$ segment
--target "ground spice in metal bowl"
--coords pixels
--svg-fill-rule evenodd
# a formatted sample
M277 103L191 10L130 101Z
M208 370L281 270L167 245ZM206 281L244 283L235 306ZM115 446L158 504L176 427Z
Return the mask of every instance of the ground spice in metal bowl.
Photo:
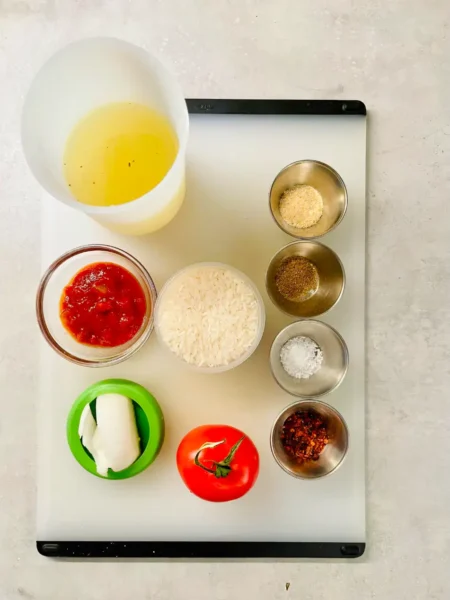
M328 434L325 420L316 412L310 410L306 411L298 411L287 418L282 427L281 439L283 447L287 454L297 462L301 464L307 461L317 461L325 447L330 440Z
M281 196L279 206L280 214L284 221L293 227L304 229L314 225L321 219L323 212L323 200L321 195L316 189L309 185L297 185L285 191Z
M279 292L285 299L295 302L301 302L310 298L317 290L319 286L319 276L316 266L308 259L304 257L295 255L285 258L278 267L274 275L275 284Z

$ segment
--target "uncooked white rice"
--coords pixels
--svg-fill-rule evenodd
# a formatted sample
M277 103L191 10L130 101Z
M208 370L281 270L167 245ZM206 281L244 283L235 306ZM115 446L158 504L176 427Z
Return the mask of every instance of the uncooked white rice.
M253 344L257 335L260 315L260 308L255 294L249 284L224 266L200 265L181 273L171 282L161 298L158 310L158 331L163 340L172 351L188 363L200 367L214 367L225 366L240 358Z

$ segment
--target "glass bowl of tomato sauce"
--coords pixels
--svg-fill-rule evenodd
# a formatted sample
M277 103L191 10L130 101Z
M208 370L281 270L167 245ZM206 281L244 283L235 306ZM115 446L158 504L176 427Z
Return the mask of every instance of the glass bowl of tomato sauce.
M153 329L154 321L153 316L157 293L153 280L143 265L129 253L112 246L95 244L78 247L62 255L50 265L39 283L36 299L36 311L39 327L45 339L56 352L68 360L83 366L96 367L109 366L123 361L139 350L149 337Z

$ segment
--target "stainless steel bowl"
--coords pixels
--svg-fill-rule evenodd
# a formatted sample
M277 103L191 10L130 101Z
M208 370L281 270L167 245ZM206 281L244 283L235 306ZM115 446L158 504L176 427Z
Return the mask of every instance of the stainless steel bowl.
M320 315L331 309L339 301L345 286L345 273L342 263L334 251L317 241L297 241L289 244L280 249L274 256L269 265L266 276L266 286L269 297L277 307L288 315L301 318L312 318ZM296 302L285 299L278 290L275 281L275 275L278 268L284 259L295 255L304 257L313 262L317 269L319 277L319 285L317 291L307 300Z
M271 187L269 198L270 210L275 221L282 230L294 237L301 239L308 239L320 237L334 229L344 217L347 208L348 198L346 187L340 175L331 167L327 164L312 160L302 160L288 165L276 176ZM308 228L296 228L285 222L280 213L279 206L281 196L288 189L301 184L313 186L321 195L323 200L323 213L319 221L314 225Z
M302 479L310 479L322 477L331 474L342 464L347 452L349 435L345 421L338 411L329 405L319 400L310 399L295 402L284 409L276 419L272 428L270 442L272 453L277 463L285 472L294 477ZM330 439L329 443L325 447L317 461L310 461L300 464L287 455L283 447L281 440L282 427L287 418L295 412L310 410L318 413L325 419Z
M272 374L279 385L290 394L303 398L323 396L337 388L343 380L347 371L349 359L346 343L337 331L330 326L320 321L314 320L302 320L293 323L284 328L276 337L272 345L270 353L270 363ZM323 352L323 361L319 370L307 379L298 379L289 375L282 366L279 353L286 342L296 336L304 336L314 340Z

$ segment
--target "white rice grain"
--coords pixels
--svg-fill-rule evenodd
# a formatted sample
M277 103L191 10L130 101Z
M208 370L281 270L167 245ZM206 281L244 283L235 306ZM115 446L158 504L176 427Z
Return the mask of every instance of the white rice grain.
M258 333L260 309L256 295L250 285L225 266L200 265L181 273L171 282L161 298L158 314L158 327L160 336L170 349L187 363L200 367L214 367L225 366L237 360L252 346Z

